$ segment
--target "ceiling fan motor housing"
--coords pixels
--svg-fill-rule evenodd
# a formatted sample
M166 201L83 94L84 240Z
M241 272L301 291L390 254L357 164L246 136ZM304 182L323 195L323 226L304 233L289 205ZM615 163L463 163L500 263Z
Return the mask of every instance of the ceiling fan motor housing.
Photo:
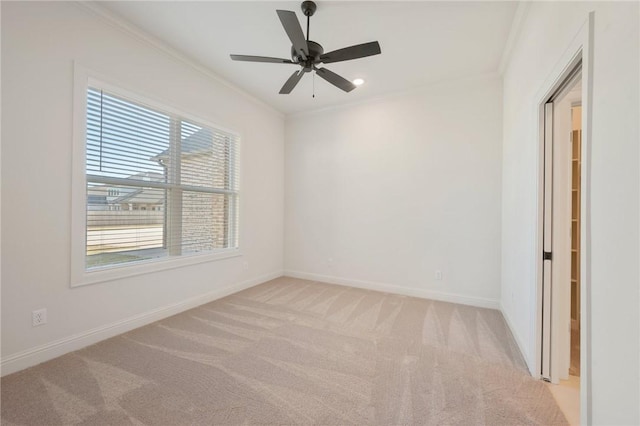
M306 42L309 53L306 61L299 55L294 46L291 47L291 56L293 61L302 65L305 69L305 71L310 71L313 65L321 62L320 57L324 52L323 47L318 43L310 40Z

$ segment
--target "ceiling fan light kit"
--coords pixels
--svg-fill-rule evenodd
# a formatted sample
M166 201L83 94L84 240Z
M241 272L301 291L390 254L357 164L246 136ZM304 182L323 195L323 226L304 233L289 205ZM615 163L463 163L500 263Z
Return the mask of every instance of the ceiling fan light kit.
M294 11L276 10L277 14L292 44L291 51L291 60L278 58L231 54L231 59L237 61L276 63L299 65L302 69L294 72L280 89L280 94L289 94L294 89L305 73L313 71L323 79L346 92L356 89L356 84L325 68L317 66L322 63L326 64L356 59L379 54L381 50L377 41L356 45L324 53L324 49L319 43L309 40L310 17L315 13L317 6L313 1L304 1L301 5L302 12L307 18L307 31L306 38Z

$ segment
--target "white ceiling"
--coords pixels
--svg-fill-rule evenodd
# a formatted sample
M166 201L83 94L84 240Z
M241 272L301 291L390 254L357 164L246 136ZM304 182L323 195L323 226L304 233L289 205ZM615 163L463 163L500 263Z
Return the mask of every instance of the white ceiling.
M304 29L307 25L298 2L273 2L269 1L247 2L118 1L99 4L156 37L240 88L286 114L312 110L352 102L452 79L461 78L497 71L506 43L518 2L408 2L318 1L316 14L311 18L310 39L320 43L326 52L356 44L378 40L382 51L380 55L325 66L351 81L359 77L365 79L366 83L347 94L316 76L314 99L312 74L306 75L290 95L279 95L278 91L287 79L299 67L286 64L235 62L230 60L229 53L290 58L290 42L276 14L276 9L295 10Z

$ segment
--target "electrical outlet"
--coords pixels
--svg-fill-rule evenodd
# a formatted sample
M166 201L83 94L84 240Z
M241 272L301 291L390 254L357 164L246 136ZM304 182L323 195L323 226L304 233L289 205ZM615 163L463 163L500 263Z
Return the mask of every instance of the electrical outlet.
M36 310L32 311L32 324L35 328L35 326L39 326L47 323L47 310L45 309L38 309L40 310Z
M442 271L440 270L436 270L435 273L435 279L439 281L442 280Z
M243 268L245 271L249 270L249 263L248 261L244 261L243 264Z

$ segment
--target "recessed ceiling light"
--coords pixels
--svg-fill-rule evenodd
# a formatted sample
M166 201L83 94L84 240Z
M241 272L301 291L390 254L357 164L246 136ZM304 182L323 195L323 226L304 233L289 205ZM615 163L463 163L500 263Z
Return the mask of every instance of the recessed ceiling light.
M363 84L364 82L364 80L360 78L355 78L357 79L353 80L353 84L356 84L354 85L359 86Z

